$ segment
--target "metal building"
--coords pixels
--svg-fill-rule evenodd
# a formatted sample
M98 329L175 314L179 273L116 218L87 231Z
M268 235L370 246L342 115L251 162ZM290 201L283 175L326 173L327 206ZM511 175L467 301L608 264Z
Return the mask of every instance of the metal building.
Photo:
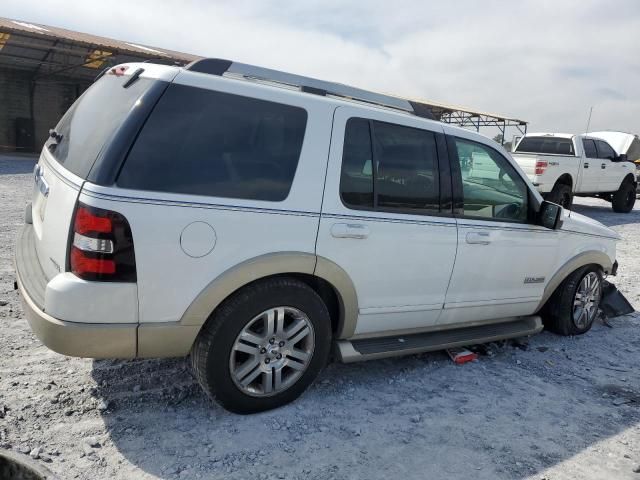
M0 151L34 152L40 149L48 134L49 129L54 127L62 115L103 69L123 62L142 61L183 65L202 57L159 48L77 32L51 26L0 17ZM440 121L478 130L482 127L498 128L505 140L507 127L515 128L521 133L526 133L527 121L419 99L406 99L414 101L429 109L434 118Z
M183 53L71 31L55 27L0 17L0 151L18 151L29 152L39 150L47 137L49 129L54 127L61 116L102 70L108 66L131 61L150 61L183 65L200 57Z

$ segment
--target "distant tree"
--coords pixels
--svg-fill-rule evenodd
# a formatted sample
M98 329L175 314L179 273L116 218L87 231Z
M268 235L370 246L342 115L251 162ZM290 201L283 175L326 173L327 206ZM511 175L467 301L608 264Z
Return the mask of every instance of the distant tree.
M508 152L511 152L512 146L512 142L505 142L503 146Z
M501 134L497 134L497 135L493 137L493 140L499 144L502 144L503 140L503 135Z

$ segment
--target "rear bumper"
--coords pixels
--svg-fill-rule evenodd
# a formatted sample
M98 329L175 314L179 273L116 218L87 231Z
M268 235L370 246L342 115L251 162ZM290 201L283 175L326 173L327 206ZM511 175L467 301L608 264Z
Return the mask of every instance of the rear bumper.
M33 332L43 344L52 350L64 355L88 358L140 358L179 357L188 355L200 330L200 326L184 325L179 322L140 324L136 322L118 323L89 323L61 320L46 312L45 303L55 309L65 312L73 318L81 318L89 312L93 318L103 315L106 319L110 314L118 311L119 305L109 306L97 300L88 304L71 292L61 290L59 302L44 302L48 290L52 290L51 285L41 268L35 250L32 225L26 224L21 231L16 244L14 259L17 285L21 296L26 318ZM113 291L108 289L107 297L121 305L124 299ZM113 317L122 319L122 314ZM113 284L103 286L113 288ZM73 312L74 307L79 311ZM65 307L58 307L58 303Z
M15 256L15 265L17 285L21 296L26 318L35 335L49 348L59 353L71 356L95 358L135 358L137 353L137 323L129 324L117 324L85 323L62 321L44 312L44 292L46 288L47 280L35 257L32 238L32 225L25 225L18 238Z

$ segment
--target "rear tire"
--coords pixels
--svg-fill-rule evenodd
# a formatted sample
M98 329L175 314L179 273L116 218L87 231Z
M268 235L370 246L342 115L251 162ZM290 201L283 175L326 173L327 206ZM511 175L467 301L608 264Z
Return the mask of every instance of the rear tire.
M565 184L558 183L553 187L552 191L548 194L546 199L551 202L560 205L566 209L571 209L573 201L573 195L570 186Z
M603 275L601 270L598 266L589 265L576 270L564 280L552 295L542 312L545 328L557 334L566 336L583 334L589 331L596 317L602 296Z
M326 305L314 290L304 283L294 279L285 277L265 280L245 287L226 300L205 323L192 349L191 360L196 377L204 391L226 409L239 414L247 414L276 408L291 402L303 393L327 363L331 341L331 320Z
M624 180L617 192L612 195L612 208L614 212L621 213L629 213L633 209L636 199L636 189L632 181Z

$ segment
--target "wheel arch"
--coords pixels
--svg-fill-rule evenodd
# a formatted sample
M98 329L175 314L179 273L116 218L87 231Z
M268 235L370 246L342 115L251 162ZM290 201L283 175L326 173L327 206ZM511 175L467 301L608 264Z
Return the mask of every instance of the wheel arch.
M637 183L636 182L636 180L633 174L632 173L628 173L622 180L620 185L621 185L628 181L629 182L633 184Z
M568 173L564 173L557 179L554 185L561 184L569 186L573 191L573 184L574 186L573 177Z
M579 269L589 265L595 265L601 268L607 274L611 272L613 268L613 263L607 254L601 251L594 250L580 253L566 261L555 273L551 278L545 287L543 296L536 310L539 311L547 302L551 296L568 276Z
M356 291L352 281L346 272L335 263L323 257L318 257L314 254L299 252L281 252L252 258L229 269L210 282L195 298L186 310L180 320L180 324L187 326L201 327L213 312L231 295L254 282L280 276L290 276L308 284L325 301L332 317L332 328L336 338L345 338L353 334L357 318L358 306Z

